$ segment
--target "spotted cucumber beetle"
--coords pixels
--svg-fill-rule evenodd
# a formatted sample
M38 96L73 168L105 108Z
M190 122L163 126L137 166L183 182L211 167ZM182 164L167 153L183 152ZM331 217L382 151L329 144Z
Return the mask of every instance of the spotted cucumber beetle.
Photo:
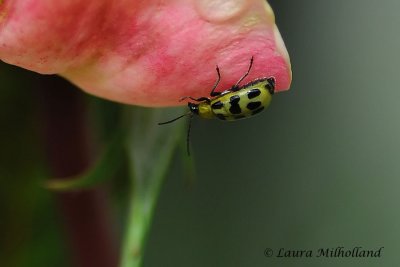
M181 97L180 101L187 99L193 100L198 103L188 102L189 112L169 121L158 123L160 125L169 124L185 116L189 116L189 122L187 134L187 149L188 155L190 155L189 142L191 123L194 114L202 118L208 119L217 118L221 120L232 121L250 117L259 113L270 104L271 98L274 93L275 87L275 77L269 77L259 78L239 87L239 84L248 76L253 64L253 57L252 57L247 71L230 89L220 92L214 92L219 83L221 78L220 71L218 65L216 67L217 75L217 79L210 93L211 98L207 97L194 98L190 96Z

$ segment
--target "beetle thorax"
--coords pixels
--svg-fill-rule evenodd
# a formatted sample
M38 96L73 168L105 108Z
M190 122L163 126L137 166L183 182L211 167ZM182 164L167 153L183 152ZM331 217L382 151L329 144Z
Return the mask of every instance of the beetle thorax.
M196 105L197 112L196 114L205 119L210 119L214 118L214 113L212 112L210 104L206 102L204 102L197 104L191 103L192 105ZM192 109L191 107L191 110L193 113Z

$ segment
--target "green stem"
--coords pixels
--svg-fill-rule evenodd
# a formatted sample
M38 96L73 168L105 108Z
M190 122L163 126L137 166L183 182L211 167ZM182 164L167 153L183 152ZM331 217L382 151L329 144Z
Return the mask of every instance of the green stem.
M165 168L160 168L157 176L149 183L142 183L141 179L135 179L136 183L134 185L129 203L130 204L128 221L127 226L127 230L123 246L121 267L140 267L144 252L144 248L154 212L165 172L169 160L165 160Z
M136 185L131 195L128 224L125 242L123 246L122 262L121 267L137 267L141 266L144 250L145 241L149 230L156 202L158 198L158 193L150 193L149 191L157 190L155 189L147 191L139 185ZM157 182L162 183L161 179Z
M131 134L128 138L128 151L130 166L130 173L132 185L131 195L129 201L129 212L127 226L127 230L125 234L122 248L121 267L140 267L143 259L145 244L162 184L178 142L181 139L184 123L174 125L174 127L164 128L158 125L157 122L162 121L165 117L165 111L161 110L141 109L135 108L134 111L130 110L127 115L134 124L131 130Z
M142 244L145 236L148 229L146 222L149 219L150 215L144 211L143 207L145 200L138 197L136 193L132 193L131 196L129 214L128 222L128 226L133 225L136 227L127 227L128 229L123 246L121 267L138 267L141 265L143 250Z

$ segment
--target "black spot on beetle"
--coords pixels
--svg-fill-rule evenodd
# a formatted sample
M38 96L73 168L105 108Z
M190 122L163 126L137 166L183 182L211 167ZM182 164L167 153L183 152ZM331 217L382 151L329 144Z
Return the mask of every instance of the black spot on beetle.
M218 102L213 103L211 107L213 108L211 109L221 109L223 107L223 103L220 101L216 101Z
M267 78L268 83L270 84L272 88L275 88L275 78L273 77L269 77L271 78Z
M261 102L259 101L255 101L257 102L251 102L247 104L247 108L250 110L254 111L255 110L261 106Z
M250 99L251 99L256 97L260 95L261 93L262 92L258 89L253 89L249 91L247 95L249 100Z
M226 117L222 114L216 114L216 117L221 120L226 120Z
M275 86L275 78L271 77L267 79L268 84L266 86L267 90L269 91L271 95L274 94Z
M241 113L241 109L239 105L240 97L241 96L235 95L231 97L230 98L230 104L231 106L229 110L232 114L239 114Z
M264 107L263 106L258 109L252 112L252 116L253 115L257 114L264 110Z

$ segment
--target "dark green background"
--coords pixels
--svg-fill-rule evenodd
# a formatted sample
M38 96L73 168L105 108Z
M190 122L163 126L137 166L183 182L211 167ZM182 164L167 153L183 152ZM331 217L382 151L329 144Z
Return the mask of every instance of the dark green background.
M276 15L277 23L290 54L293 71L293 83L290 91L275 95L270 108L254 119L231 123L198 120L194 122L192 143L198 171L197 179L190 191L184 187L178 169L169 176L161 196L145 259L145 266L385 266L399 265L400 235L400 212L398 208L400 185L400 62L399 1L277 1L270 1ZM370 249L384 248L381 258L374 259L328 258L266 258L263 253L265 248L307 249L332 248L343 246L350 249L357 245Z
M399 1L346 0L328 1L275 1L270 1L276 15L277 23L290 54L293 72L293 83L290 91L275 95L270 108L255 118L234 123L195 120L192 131L192 149L197 171L196 180L188 185L177 156L161 194L145 255L144 266L174 266L395 266L399 264L400 236L400 213L398 208L400 185L400 67ZM42 149L37 142L37 117L31 110L37 110L36 94L28 82L35 79L35 75L2 63L0 73L2 92L0 121L1 125L0 138L0 198L2 239L0 250L0 266L56 266L65 257L65 249L58 218L49 194L38 186L43 180ZM264 256L264 249L305 249L334 248L342 245L349 250L358 245L370 250L384 247L381 257L376 259L344 258L268 258Z

